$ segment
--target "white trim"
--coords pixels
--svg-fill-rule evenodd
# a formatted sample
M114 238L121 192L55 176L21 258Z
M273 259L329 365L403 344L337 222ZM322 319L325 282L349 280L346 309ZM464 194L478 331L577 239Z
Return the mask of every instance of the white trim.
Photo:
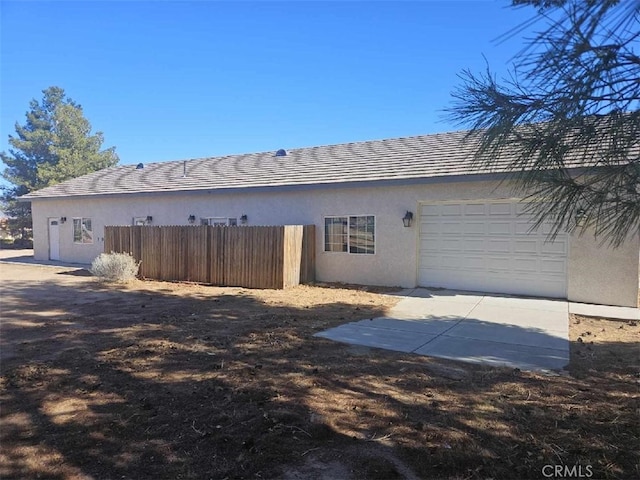
M74 245L94 245L94 239L93 222L92 217L72 217L72 241ZM82 230L85 220L89 220L91 223L91 242L77 241L75 239L75 220L80 220L81 232L81 239L82 237Z

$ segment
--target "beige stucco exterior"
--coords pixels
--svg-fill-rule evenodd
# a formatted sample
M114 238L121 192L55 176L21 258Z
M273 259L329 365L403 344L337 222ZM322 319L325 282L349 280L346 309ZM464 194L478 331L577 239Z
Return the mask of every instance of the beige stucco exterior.
M315 224L317 228L317 280L363 284L413 287L417 285L418 227L404 228L401 219L407 210L417 213L421 203L448 200L486 200L512 197L511 189L494 181L460 181L402 185L310 187L254 191L145 194L37 200L32 201L34 225L34 247L36 259L44 260L49 258L48 218L66 217L67 221L60 226L60 259L67 262L90 263L104 248L104 225L131 225L134 217L152 216L154 225L187 225L189 215L199 217L237 217L248 215L248 225ZM570 237L567 279L568 298L575 301L625 306L637 306L640 240L636 235L616 250L601 248L593 236ZM324 216L374 215L376 222L376 251L374 255L323 252ZM94 244L73 244L73 217L91 217L94 239Z
M596 240L591 232L586 232L581 235L573 234L570 240L570 245L568 267L568 282L567 289L569 301L634 307L638 306L638 289L640 242L640 235L630 235L621 247L613 248L606 246L601 246L601 240Z

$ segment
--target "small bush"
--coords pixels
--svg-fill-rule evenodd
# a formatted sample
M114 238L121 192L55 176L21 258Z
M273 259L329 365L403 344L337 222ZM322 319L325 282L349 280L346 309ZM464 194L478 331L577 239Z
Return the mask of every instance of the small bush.
M90 271L93 275L104 281L122 282L126 282L134 279L137 275L139 267L139 263L128 253L116 253L112 252L108 254L102 252L92 263Z
M17 249L32 249L33 247L33 241L30 239L26 239L18 238L13 241L13 243L12 248Z

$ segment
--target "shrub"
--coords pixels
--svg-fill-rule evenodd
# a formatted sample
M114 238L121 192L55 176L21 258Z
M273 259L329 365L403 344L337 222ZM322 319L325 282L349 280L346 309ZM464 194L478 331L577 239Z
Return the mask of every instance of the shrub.
M116 253L112 252L108 254L103 253L93 260L90 271L93 275L104 281L125 282L134 279L137 275L139 267L139 263L128 253Z
M18 238L13 241L13 248L16 249L32 249L33 247L33 240L29 239Z

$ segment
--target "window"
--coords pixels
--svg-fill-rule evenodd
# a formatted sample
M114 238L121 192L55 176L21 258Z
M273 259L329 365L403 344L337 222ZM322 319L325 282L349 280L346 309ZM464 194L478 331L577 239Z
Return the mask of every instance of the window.
M355 254L375 254L375 217L370 215L364 216L325 217L325 225L324 252L347 252Z
M93 244L92 220L89 218L73 218L73 239L74 243L89 244Z
M237 226L237 218L217 217L208 217L206 218L201 218L201 225L220 226Z
M325 252L346 252L348 246L347 223L347 217L327 217L325 220Z
M375 230L375 223L374 216L349 216L349 253L374 254L375 252Z

